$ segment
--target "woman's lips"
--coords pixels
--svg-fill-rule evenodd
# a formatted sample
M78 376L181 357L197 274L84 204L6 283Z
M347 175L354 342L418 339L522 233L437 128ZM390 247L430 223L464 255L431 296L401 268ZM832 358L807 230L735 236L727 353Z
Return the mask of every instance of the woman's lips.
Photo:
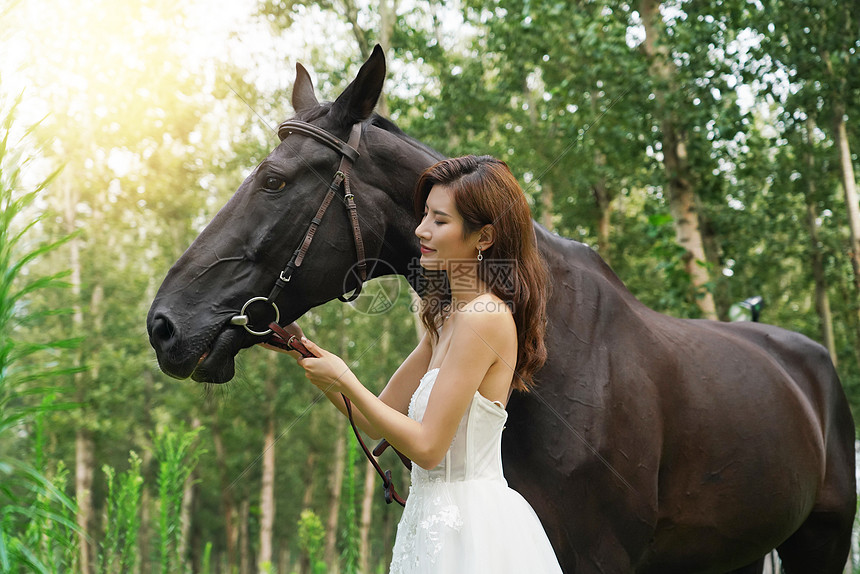
M435 250L428 248L422 245L421 247L420 245L420 250L422 254L430 253L435 251Z

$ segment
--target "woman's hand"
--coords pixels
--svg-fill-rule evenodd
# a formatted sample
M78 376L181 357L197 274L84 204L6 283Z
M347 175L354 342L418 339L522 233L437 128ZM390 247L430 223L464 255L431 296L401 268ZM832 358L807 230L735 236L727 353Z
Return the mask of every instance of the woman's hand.
M286 354L296 359L302 358L298 352L286 349L266 343L258 343L258 346L274 351ZM286 332L297 337L302 338L304 337L303 331L296 321L283 327Z
M341 358L320 347L302 336L301 341L314 356L307 358L300 357L296 360L300 366L305 369L306 377L323 392L346 392L348 382L355 378L349 368Z
M355 378L343 360L305 338L300 327L295 322L283 328L289 333L297 336L306 347L315 357L305 358L296 351L286 349L266 343L259 343L260 347L286 354L294 358L301 367L305 369L306 377L316 386L325 392L345 392L346 388L345 382Z

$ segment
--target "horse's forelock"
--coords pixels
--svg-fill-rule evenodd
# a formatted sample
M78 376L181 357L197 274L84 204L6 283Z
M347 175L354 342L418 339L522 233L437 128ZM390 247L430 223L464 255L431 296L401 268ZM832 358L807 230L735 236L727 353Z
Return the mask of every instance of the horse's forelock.
M296 113L296 115L290 119L312 123L324 116L328 115L331 110L332 102L324 102L319 105Z

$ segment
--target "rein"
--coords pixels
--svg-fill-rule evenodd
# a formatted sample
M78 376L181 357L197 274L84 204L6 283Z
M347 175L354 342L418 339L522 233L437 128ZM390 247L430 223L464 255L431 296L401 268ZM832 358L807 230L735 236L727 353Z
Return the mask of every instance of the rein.
M406 501L396 492L391 476L391 470L383 471L376 458L390 445L384 438L371 452L362 438L353 417L351 400L341 393L353 432L368 460L381 478L383 482L384 495L386 503L390 504L393 500L405 507ZM269 326L274 333L273 338L269 344L288 350L295 351L306 358L315 356L300 342L296 336L288 333L276 322L272 322ZM411 470L412 463L405 455L394 449L405 466Z
M314 357L295 336L287 333L279 324L280 314L276 300L295 272L302 264L324 215L335 195L343 188L345 204L349 214L357 254L358 284L350 297L338 296L339 301L350 302L357 298L367 277L365 253L353 194L351 190L349 175L353 165L359 157L358 148L361 136L361 126L358 122L352 126L348 142L344 142L328 132L310 123L290 119L278 127L278 136L283 141L291 134L298 134L309 137L339 153L341 157L340 164L328 188L326 195L309 225L304 238L279 276L267 297L259 296L250 298L243 306L239 314L231 318L230 324L244 327L250 334L257 336L273 335L268 343L283 349L296 351L305 357ZM349 421L355 435L366 456L383 481L385 500L389 505L392 500L405 507L405 500L397 493L392 481L390 469L383 471L376 459L390 445L384 438L371 453L354 423L351 401L342 393ZM268 303L273 308L275 317L266 330L254 330L250 324L248 308L255 303ZM405 466L411 470L411 461L394 448Z

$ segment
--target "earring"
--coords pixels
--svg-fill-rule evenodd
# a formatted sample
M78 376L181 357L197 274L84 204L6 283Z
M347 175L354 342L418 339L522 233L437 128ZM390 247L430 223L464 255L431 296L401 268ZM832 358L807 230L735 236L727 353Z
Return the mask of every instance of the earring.
M478 246L478 250L477 261L479 262L483 260L483 257L480 246L479 248Z

